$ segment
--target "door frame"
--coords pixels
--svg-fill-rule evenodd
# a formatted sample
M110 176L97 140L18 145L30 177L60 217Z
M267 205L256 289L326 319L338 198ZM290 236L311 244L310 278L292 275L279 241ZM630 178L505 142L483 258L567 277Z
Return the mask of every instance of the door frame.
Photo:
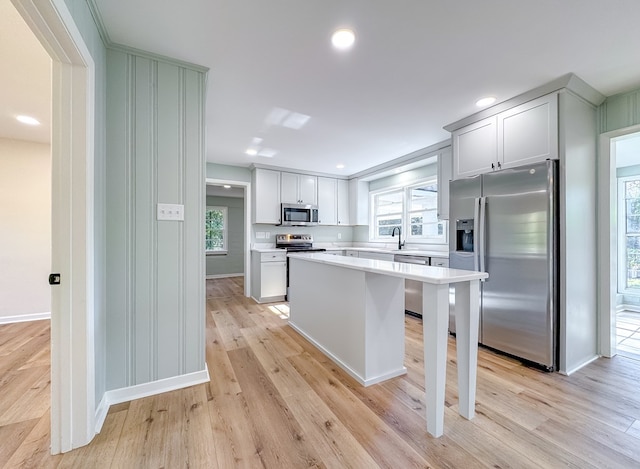
M245 297L249 297L251 290L251 274L250 270L251 264L250 260L251 246L251 182L212 178L206 178L206 185L216 184L219 185L225 184L233 186L239 186L244 188L244 210L245 226L244 235L245 239L244 246L244 269L245 273L244 278L244 291ZM205 194L205 208L206 206L206 192Z
M599 154L597 171L598 177L597 189L598 193L598 204L597 208L598 218L598 252L597 256L598 270L598 304L599 352L602 356L611 357L616 356L616 322L618 267L617 244L618 223L617 210L617 186L616 155L612 148L612 139L626 135L640 132L640 125L637 125L601 134L599 138Z
M95 435L95 362L94 339L94 147L95 67L92 57L66 5L64 0L10 0L52 59L52 129L51 142L52 164L52 271L61 274L61 284L52 288L51 313L51 454L57 454L88 444Z

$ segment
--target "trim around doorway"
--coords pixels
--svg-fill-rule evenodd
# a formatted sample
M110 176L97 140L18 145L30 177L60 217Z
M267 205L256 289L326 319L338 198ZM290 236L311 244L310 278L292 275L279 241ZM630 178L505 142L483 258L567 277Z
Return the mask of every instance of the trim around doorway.
M51 321L51 453L55 454L86 445L94 437L96 412L95 398L94 303L94 195L94 140L95 66L91 55L66 5L64 0L10 0L52 59L52 270L61 274L62 283L52 288Z
M614 216L617 209L617 192L616 159L615 155L611 150L611 143L614 138L634 133L640 132L640 125L637 125L601 134L599 138L599 154L597 171L598 177L598 231L597 235L598 243L597 263L598 267L598 316L599 338L599 352L602 356L609 357L616 355L616 320L617 302L616 298L617 286L617 217Z

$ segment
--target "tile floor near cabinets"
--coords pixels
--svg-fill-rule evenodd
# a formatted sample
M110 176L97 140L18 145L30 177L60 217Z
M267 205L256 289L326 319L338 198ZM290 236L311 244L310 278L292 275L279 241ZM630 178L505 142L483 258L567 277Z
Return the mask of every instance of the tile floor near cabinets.
M640 312L622 311L616 314L617 351L617 353L622 356L629 358L640 360Z

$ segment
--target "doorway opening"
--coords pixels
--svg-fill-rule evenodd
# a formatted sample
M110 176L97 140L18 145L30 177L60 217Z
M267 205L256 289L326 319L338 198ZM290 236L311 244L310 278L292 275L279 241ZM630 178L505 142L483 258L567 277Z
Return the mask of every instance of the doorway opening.
M619 355L640 360L640 132L636 132L611 139L612 153L615 157L617 200L617 224L616 228L617 248L616 317L616 348Z
M205 236L206 250L206 279L240 276L244 277L243 287L245 296L250 296L251 286L250 266L251 224L250 214L251 184L248 182L206 178L206 202L207 214L202 214L210 218L207 223ZM221 225L218 220L223 220Z

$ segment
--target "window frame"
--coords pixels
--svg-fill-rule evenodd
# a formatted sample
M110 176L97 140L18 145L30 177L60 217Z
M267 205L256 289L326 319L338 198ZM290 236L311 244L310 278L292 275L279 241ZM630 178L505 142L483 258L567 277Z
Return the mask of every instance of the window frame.
M205 211L205 251L206 255L228 255L228 206L206 206ZM206 221L207 211L218 211L222 212L223 220L223 224L222 235L223 245L221 249L207 249Z
M431 236L419 235L411 235L411 215L412 211L410 210L411 190L417 187L433 185L439 190L438 180L437 176L434 176L411 182L410 184L394 186L381 189L370 192L370 218L369 241L374 242L388 242L395 241L397 239L389 235L378 236L378 219L381 215L379 213L377 201L380 196L396 193L401 193L402 197L400 217L401 238L403 242L408 242L418 244L448 244L447 224L445 220L437 220L435 223L442 226L442 235ZM437 215L437 201L438 193L436 189L436 207L433 209Z

